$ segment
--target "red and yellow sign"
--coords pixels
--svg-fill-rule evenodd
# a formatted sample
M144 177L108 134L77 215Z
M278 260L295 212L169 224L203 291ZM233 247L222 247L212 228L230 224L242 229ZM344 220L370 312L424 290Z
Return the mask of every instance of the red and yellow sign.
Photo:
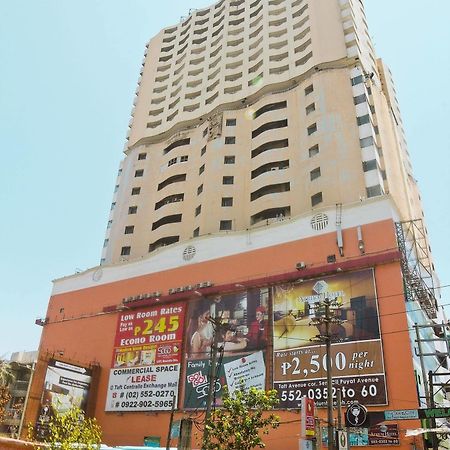
M110 373L105 411L149 411L170 410L173 404L178 402L178 393L181 357L181 346L184 330L185 305L181 303L166 305L121 313L118 318L112 362Z
M132 367L146 365L181 363L181 343L183 335L183 329L185 309L183 303L174 305L164 306L123 313L119 315L115 339L112 367Z

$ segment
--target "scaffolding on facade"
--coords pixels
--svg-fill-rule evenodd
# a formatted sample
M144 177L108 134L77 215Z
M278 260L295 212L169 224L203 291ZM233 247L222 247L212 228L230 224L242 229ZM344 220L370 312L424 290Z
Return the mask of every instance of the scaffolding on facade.
M433 272L433 266L430 257L428 244L422 219L415 219L415 220L396 222L396 230L398 246L401 253L401 266L403 277L406 301L417 301L431 320L437 318L437 303L435 295L435 290Z

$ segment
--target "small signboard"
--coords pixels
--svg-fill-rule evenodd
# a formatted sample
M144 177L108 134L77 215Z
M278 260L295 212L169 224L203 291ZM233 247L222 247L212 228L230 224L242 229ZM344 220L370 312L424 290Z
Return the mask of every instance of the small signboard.
M144 437L144 445L145 447L158 448L160 447L160 437L158 436L148 436Z
M414 409L411 409L407 410L388 410L384 411L384 414L385 420L401 420L418 419L419 415L418 410Z
M391 424L387 425L383 424L369 428L369 446L375 446L398 445L400 444L398 424Z
M346 430L338 430L338 450L349 450L349 445L348 434Z

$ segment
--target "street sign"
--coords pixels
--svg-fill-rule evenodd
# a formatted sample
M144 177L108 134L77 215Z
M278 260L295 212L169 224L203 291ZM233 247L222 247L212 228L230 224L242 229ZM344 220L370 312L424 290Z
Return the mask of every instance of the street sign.
M414 409L410 409L406 410L388 410L384 411L384 414L385 420L401 420L418 419L419 415L418 410Z

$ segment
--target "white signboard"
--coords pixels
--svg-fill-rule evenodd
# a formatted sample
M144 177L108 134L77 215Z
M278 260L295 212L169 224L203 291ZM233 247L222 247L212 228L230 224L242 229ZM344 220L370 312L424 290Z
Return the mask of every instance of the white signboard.
M127 368L119 368L111 370L109 381L109 389L107 394L106 411L134 411L159 410L171 410L173 401L177 402L178 387L180 368L180 364Z
M241 385L246 389L253 387L260 389L265 389L265 380L266 374L265 369L265 365L262 351L260 351L227 363L224 366L227 384L230 395L233 395L235 391L241 387Z

